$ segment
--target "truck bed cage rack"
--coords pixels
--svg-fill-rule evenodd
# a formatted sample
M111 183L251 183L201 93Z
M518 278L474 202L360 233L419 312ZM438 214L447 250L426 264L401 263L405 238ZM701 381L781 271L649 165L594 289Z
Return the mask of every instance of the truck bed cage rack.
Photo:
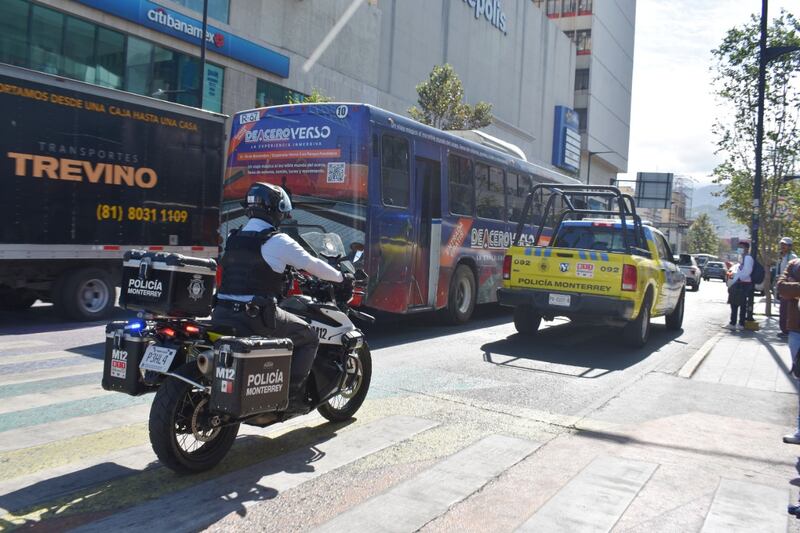
M532 208L537 195L549 190L549 196L541 215L533 245L537 247L551 211L555 219L555 203L557 198L561 199L566 208L560 215L553 228L554 234L549 244L555 243L559 228L567 216L577 216L578 221L588 215L611 217L619 217L622 231L624 245L627 253L641 255L650 255L644 240L641 219L636 212L635 203L631 195L621 192L619 188L613 186L593 185L569 185L537 184L528 193L513 242L513 246L518 246L525 226L525 222L533 217ZM576 207L574 199L581 198L587 200L591 198L606 200L606 209L592 209L584 207ZM629 235L628 220L633 222L633 238Z

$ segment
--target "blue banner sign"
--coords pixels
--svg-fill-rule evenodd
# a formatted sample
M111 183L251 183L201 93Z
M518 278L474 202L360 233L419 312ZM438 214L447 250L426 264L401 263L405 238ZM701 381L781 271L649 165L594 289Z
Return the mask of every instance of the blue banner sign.
M202 22L147 0L75 0L78 2L193 44L198 44L202 33ZM289 75L289 57L209 25L206 32L207 49L285 78Z
M555 115L553 141L552 162L553 165L572 172L578 172L580 165L581 143L579 129L579 121L577 113L572 109L565 106L555 106Z

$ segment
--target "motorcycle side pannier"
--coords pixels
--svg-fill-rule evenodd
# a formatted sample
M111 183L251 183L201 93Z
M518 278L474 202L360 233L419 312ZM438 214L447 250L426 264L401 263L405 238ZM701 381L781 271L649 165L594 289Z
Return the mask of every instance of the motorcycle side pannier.
M146 386L143 381L139 366L146 349L155 339L140 335L137 329L131 329L132 323L127 321L116 321L109 323L106 327L106 336L102 382L102 387L106 390L120 392L135 396L154 390L155 388Z
M214 344L214 372L210 404L210 410L227 414L238 418L260 413L283 410L287 407L292 350L293 346L291 340L283 339L256 337L241 338L233 337L223 337Z
M121 307L132 310L145 311L153 314L180 317L199 317L208 316L211 312L213 295L215 287L216 262L212 259L197 258L172 253L148 252L141 250L130 250L124 254L120 302Z

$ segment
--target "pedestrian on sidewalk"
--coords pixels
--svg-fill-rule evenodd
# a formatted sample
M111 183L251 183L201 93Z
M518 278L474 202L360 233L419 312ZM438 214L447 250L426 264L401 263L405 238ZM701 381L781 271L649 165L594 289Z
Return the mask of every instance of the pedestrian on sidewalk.
M729 288L729 301L731 308L731 313L729 325L729 329L744 329L749 301L753 294L753 285L751 279L751 275L753 270L754 260L749 254L749 243L745 242L740 242L737 251L740 257L739 267L736 271L732 279Z
M788 343L793 362L792 372L796 378L800 372L798 357L800 350L800 311L797 306L800 301L800 259L795 258L789 262L785 270L778 279L777 284L778 293L781 300L786 300L786 325L788 333ZM800 412L799 410L796 433L783 436L783 442L793 444L800 444Z
M790 261L797 259L797 255L792 250L793 242L791 238L787 237L783 237L780 241L780 247L781 259L778 266L778 276L782 275L786 270ZM779 297L779 322L780 330L779 337L788 337L787 320L787 309L789 301Z

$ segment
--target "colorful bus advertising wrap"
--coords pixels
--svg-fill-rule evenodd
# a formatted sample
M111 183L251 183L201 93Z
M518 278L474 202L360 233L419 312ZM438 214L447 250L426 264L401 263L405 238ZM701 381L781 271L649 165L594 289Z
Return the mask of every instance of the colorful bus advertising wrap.
M321 105L282 106L242 112L236 115L233 121L224 186L223 222L226 230L240 226L244 219L240 203L252 183L260 181L283 186L291 196L294 208L293 221L301 226L317 227L305 231L319 231L319 227L340 234L346 247L351 250L359 246L363 251L367 197L368 137L366 133L368 111L363 105Z

